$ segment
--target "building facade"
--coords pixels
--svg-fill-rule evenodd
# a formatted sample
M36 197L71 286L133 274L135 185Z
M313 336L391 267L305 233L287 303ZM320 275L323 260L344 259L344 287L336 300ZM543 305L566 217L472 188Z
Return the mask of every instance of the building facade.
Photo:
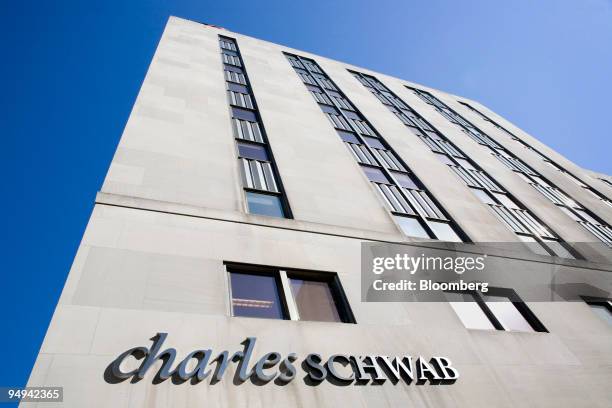
M496 307L482 308L477 316L449 302L361 302L362 241L411 247L442 240L478 252L482 242L496 248L490 257L513 259L527 269L542 264L558 270L612 272L612 178L582 169L477 102L361 68L209 26L173 17L169 20L116 151L29 380L28 386L64 386L62 406L80 407L405 406L425 407L556 406L609 407L612 403L612 319L606 297L574 302L529 302L513 311L520 321L514 325ZM415 366L414 381L338 381L332 377L312 382L304 358L313 352L322 356L321 368L329 356L345 355L334 361L340 377L361 376L359 362L384 368L383 356L415 356L444 356L461 376L447 383L419 382L419 368ZM209 348L211 368L226 364L224 376L211 372L199 382L192 377ZM292 371L272 354L256 374L254 364L269 351L286 358L295 352L295 378L282 382ZM131 348L146 347L150 354L162 338L162 349L175 349L151 361L151 369L141 370L148 357ZM183 379L175 368L184 357L202 349L183 369ZM237 364L252 350L251 366ZM213 358L226 349L230 357L213 362ZM509 251L504 243L523 249Z

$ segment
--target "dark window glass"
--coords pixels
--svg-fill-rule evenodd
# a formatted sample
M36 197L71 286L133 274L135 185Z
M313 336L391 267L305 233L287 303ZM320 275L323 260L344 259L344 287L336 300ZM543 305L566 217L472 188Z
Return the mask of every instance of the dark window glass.
M367 176L371 181L376 182L388 184L390 184L388 179L380 169L372 167L364 166L362 166L363 169Z
M264 161L269 161L268 156L264 147L264 146L247 143L242 142L238 142L239 155L241 157L259 160Z
M284 217L284 213L280 198L274 195L264 194L247 191L246 193L249 210L250 213L255 214L278 217Z
M244 120L252 122L256 122L257 121L255 113L251 111L246 110L233 107L232 108L232 114L233 118L241 119Z
M320 105L320 107L324 112L329 113L335 115L340 115L337 109L327 105Z
M229 71L240 73L243 73L243 70L240 68L230 65L225 64L224 66L224 70Z
M230 82L227 83L228 90L229 90L245 94L249 94L248 89L246 86Z
M364 137L365 140L367 144L371 147L384 150L388 150L387 149L378 139L370 137Z
M338 322L342 321L338 312L330 286L327 282L290 278L291 291L299 314L300 320L317 321Z
M339 135L342 139L343 141L352 143L357 144L361 144L361 143L354 134L349 132L338 130L337 131Z
M408 174L404 173L393 172L393 175L398 182L400 186L411 189L418 189L417 185L414 181Z
M343 112L347 118L355 120L362 120L360 116L357 113L350 111L343 110Z
M323 91L318 86L307 84L304 85L308 88L307 89L313 92L319 93L323 93Z
M283 319L285 318L280 298L277 280L274 276L230 272L233 316L254 317L276 319Z

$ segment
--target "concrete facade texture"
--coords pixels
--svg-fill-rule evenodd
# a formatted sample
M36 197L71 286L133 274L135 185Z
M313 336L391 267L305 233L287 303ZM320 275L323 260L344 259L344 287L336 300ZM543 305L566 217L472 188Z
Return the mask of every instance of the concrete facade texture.
M567 242L591 242L595 238L405 87L409 82L224 30L172 17L164 32L109 169L30 378L28 386L64 386L64 402L58 406L83 407L179 407L208 406L231 407L295 406L536 407L610 407L612 403L612 327L593 313L585 302L528 304L550 333L467 330L448 303L360 303L360 243L365 240L405 244L424 243L402 234L374 190L281 52L285 51L315 59L387 141L458 224L474 242L519 242L517 237L503 225L435 155L349 73L346 68L372 74L415 109ZM257 354L273 350L286 353L357 354L449 356L462 375L458 382L445 386L392 384L340 387L327 382L310 387L298 378L285 386L232 383L233 365L220 384L152 384L152 375L136 383L107 384L102 377L108 364L124 350L146 344L156 332L168 332L168 344L182 356L195 349L236 350L247 336L258 336ZM240 318L230 316L227 273L223 263L227 261L338 273L358 324ZM247 213L228 107L218 40L219 34L237 39L294 219L279 219ZM605 221L612 225L612 210L456 101L465 99L421 86L438 97ZM477 102L468 101L595 189L610 197L612 188ZM586 245L580 249L587 260L559 260L530 253L518 254L525 260L612 271L609 248Z

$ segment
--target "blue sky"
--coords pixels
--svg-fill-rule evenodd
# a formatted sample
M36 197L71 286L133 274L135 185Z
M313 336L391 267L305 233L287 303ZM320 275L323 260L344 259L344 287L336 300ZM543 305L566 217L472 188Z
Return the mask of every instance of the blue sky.
M439 1L286 1L260 2L235 0L230 2L108 0L104 2L58 1L51 2L5 1L1 10L0 39L3 61L0 65L2 115L0 125L3 144L0 163L4 188L2 207L4 231L0 318L2 324L0 385L22 385L26 382L84 229L94 201L168 16L173 15L223 26L234 31L301 49L479 100L580 165L600 172L612 173L610 130L612 83L612 1L606 0Z

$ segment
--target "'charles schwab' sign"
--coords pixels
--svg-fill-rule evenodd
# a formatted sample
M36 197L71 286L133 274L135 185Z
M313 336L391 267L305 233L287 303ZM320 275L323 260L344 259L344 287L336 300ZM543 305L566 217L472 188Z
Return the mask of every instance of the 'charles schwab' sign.
M243 350L232 353L225 351L215 354L212 349L198 349L187 354L181 361L177 361L177 351L173 348L167 348L162 351L162 346L167 337L167 333L157 333L150 348L143 346L132 348L120 354L106 369L105 380L110 383L117 383L131 378L133 383L141 380L156 362L163 361L152 382L157 383L172 378L173 383L189 381L195 384L209 377L211 385L220 382L230 364L237 364L234 384L250 380L259 385L273 381L278 384L285 384L295 379L299 366L305 372L304 381L315 385L326 380L334 384L367 383L382 383L389 380L394 384L401 380L411 383L451 384L459 378L459 373L447 357L432 357L428 359L406 355L393 357L382 355L371 355L361 356L341 354L334 354L325 359L320 354L312 353L300 360L296 353L290 353L284 356L277 352L268 352L257 358L252 355L257 339L249 336L242 342ZM139 367L127 372L121 365L130 357L142 361Z

